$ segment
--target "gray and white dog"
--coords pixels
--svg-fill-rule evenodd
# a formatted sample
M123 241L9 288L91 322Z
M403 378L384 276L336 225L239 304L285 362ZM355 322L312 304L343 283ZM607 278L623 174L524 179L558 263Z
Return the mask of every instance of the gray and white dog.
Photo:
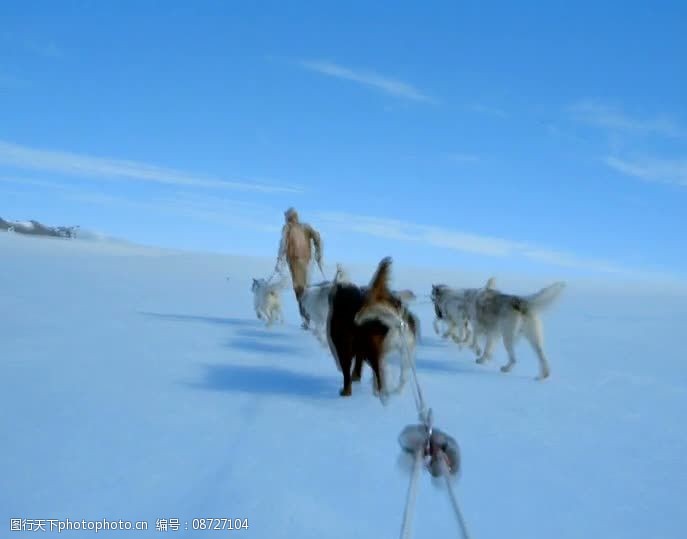
M436 334L444 338L450 338L460 346L467 344L478 355L482 354L477 342L477 335L472 329L469 317L469 306L481 291L487 289L493 289L495 285L495 278L491 277L487 282L484 288L464 288L456 289L444 284L432 284L431 297L435 310L435 317L433 325ZM442 321L447 327L446 331L442 334L439 326Z
M318 340L324 346L329 346L326 335L326 327L329 310L329 294L335 284L340 283L349 282L348 275L340 264L336 265L337 270L333 280L324 281L308 286L304 291L301 301L304 310L308 316L310 321L309 328Z
M505 373L510 372L516 363L514 347L519 335L524 335L538 356L540 370L536 380L545 380L550 374L549 363L543 348L543 327L539 314L556 300L566 285L562 282L557 282L532 294L524 296L506 294L492 288L486 288L477 293L468 303L468 318L475 336L484 334L486 341L483 352L476 362L481 364L491 359L497 337L501 337L509 357L508 362L499 369Z

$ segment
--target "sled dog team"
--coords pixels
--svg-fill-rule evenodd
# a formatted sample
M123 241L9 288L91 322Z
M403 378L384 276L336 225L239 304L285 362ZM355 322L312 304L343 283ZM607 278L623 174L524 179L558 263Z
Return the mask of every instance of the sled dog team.
M391 257L386 257L381 260L369 283L363 286L352 283L339 263L334 278L308 285L308 274L314 245L314 259L322 272L322 243L319 233L309 224L300 222L296 210L290 207L286 212L277 259L273 275L282 274L284 265L288 263L294 292L303 322L302 328L311 331L322 345L328 346L343 377L342 397L352 395L352 382L360 381L364 362L373 370L373 393L384 400L388 395L401 391L406 383L420 335L419 319L407 307L417 296L410 290L397 291L390 288ZM460 346L465 345L477 355L476 362L482 364L490 360L498 339L502 339L509 361L500 368L503 373L509 372L516 364L515 345L521 334L529 342L539 361L538 381L547 378L551 371L544 349L542 324L539 313L555 301L565 286L563 282L557 282L533 294L522 296L504 293L498 290L493 276L481 288L454 288L444 284L432 284L430 297L435 311L434 330L444 338L450 338ZM285 277L275 282L270 279L253 279L252 288L256 315L268 325L283 321L280 292L288 286ZM402 359L398 384L392 388L385 379L385 358L396 351Z

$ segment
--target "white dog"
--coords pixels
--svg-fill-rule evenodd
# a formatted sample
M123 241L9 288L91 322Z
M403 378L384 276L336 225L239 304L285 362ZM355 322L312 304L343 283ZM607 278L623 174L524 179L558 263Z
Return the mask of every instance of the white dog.
M326 327L329 310L329 296L333 286L338 283L345 283L350 282L347 274L341 265L337 264L337 270L333 281L323 281L319 283L308 286L304 291L301 300L303 308L310 320L309 328L318 340L324 346L328 346L326 334Z
M251 289L254 295L254 307L258 319L265 321L267 326L271 326L276 320L283 324L283 317L281 301L281 290L286 286L283 280L274 283L270 283L264 279L257 279L253 278Z
M476 343L477 335L486 336L486 342L482 353L475 362L481 364L491 359L497 338L501 336L509 358L507 364L503 365L500 370L505 373L510 372L516 362L514 347L519 335L524 335L538 356L540 367L540 372L536 379L541 380L546 379L550 373L549 363L543 348L543 329L539 313L553 303L566 285L562 282L557 282L531 295L521 296L502 293L491 287L485 287L467 299L466 303L468 319L472 328L473 335L472 342Z

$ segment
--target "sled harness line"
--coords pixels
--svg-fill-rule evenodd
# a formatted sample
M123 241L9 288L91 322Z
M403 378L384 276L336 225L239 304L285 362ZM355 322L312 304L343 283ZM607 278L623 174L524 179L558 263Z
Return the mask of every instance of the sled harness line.
M267 283L271 282L274 277L278 274L282 274L282 272L283 268L277 269L275 268L267 280ZM321 262L317 262L317 265L324 279L327 280L327 278L321 264Z
M271 282L274 277L275 277L278 272L277 269L275 269L268 278L266 282L269 283Z
M423 466L435 477L443 476L449 496L460 530L462 539L470 539L466 524L453 489L452 478L459 472L460 458L458 444L453 438L434 427L432 410L426 406L414 363L411 359L406 337L408 330L407 323L397 316L398 328L402 337L405 360L410 365L413 375L414 397L421 424L410 425L406 426L399 436L399 443L404 451L414 455L412 472L407 494L400 539L410 539L412 532L412 520L417 493L420 471Z
M428 299L420 299L422 300L417 300L413 302L416 305L433 305L434 303L432 300Z

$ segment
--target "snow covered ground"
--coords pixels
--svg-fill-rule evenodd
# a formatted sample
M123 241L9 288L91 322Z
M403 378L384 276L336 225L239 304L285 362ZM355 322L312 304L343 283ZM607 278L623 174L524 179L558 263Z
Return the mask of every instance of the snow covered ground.
M300 328L292 292L285 292L285 325L267 330L252 313L251 277L268 277L274 260L175 252L106 242L67 241L0 234L0 344L0 537L22 537L31 533L10 532L10 519L148 521L148 531L100 531L98 537L221 537L226 534L259 538L395 538L399 534L409 477L399 466L398 434L417 418L409 385L385 407L372 396L369 368L349 399L338 397L341 380L330 353ZM536 357L523 341L517 346L520 362L509 376L498 371L506 356L501 345L492 364L477 366L468 352L438 339L431 330L431 306L418 304L424 338L417 355L418 374L438 427L457 437L464 465L456 489L473 538L684 538L682 516L687 470L687 356L682 344L687 325L687 296L657 288L615 289L569 284L558 303L543 315L552 378L536 384ZM414 521L414 538L456 537L458 529L446 495L425 473L421 481ZM395 265L393 284L426 295L435 276ZM192 530L194 518L246 518L250 528L236 531ZM498 287L527 294L550 282L503 283ZM444 283L477 286L477 277L444 272ZM347 267L356 282L368 282L373 267ZM156 532L157 519L179 519L179 531ZM83 537L94 533L73 530L59 535Z

